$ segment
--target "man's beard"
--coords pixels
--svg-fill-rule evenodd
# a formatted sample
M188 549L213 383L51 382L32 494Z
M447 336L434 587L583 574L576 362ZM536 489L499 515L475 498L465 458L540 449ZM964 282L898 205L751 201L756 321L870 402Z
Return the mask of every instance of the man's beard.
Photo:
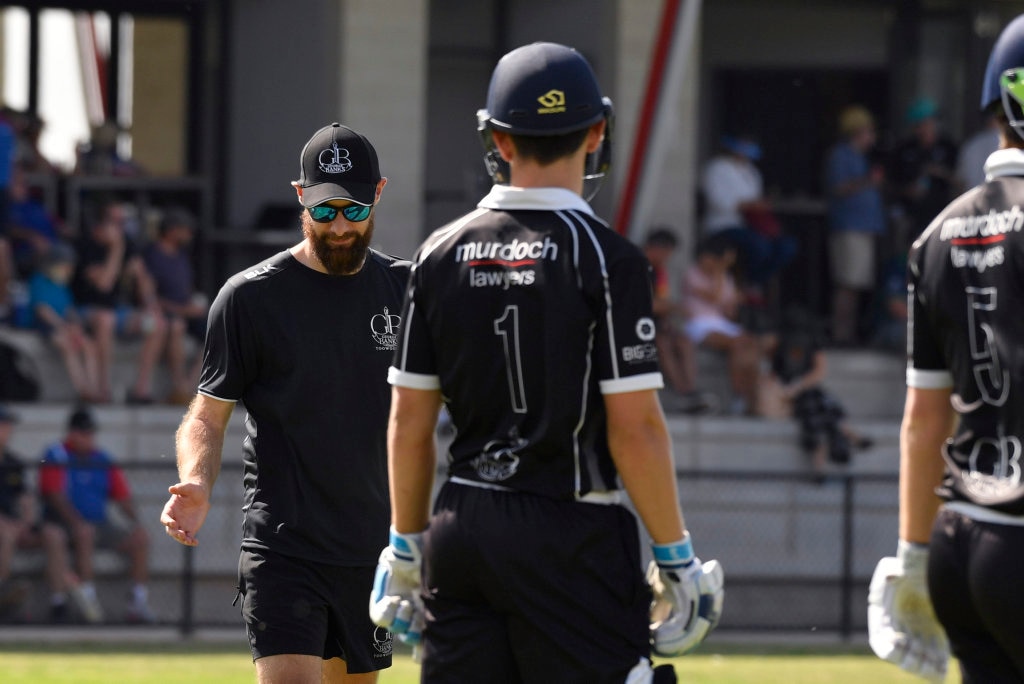
M339 237L328 231L318 234L314 230L314 222L307 212L302 212L303 234L309 241L314 255L324 267L328 274L335 275L350 275L359 271L364 263L372 238L374 227L374 214L369 215L367 230L362 235L354 231L344 233ZM332 246L329 240L351 236L355 239L349 246Z

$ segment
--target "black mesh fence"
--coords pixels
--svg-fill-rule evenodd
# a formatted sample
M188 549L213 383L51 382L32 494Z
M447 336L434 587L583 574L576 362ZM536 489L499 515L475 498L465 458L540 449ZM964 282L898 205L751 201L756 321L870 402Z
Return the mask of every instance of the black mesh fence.
M697 553L704 561L716 557L725 568L727 592L721 630L768 631L817 630L845 635L865 630L867 583L878 559L895 551L897 535L897 476L843 473L819 483L800 473L716 471L679 471L680 498ZM242 513L241 465L225 462L214 491L213 506L201 532L199 547L185 548L167 537L159 523L159 513L168 497L167 487L177 480L175 465L171 461L119 462L128 476L141 518L150 534L150 603L161 625L177 625L185 633L201 627L241 625L238 608L233 605ZM111 550L101 550L97 558L97 584L107 623L122 622L130 584L124 560ZM47 623L48 596L41 549L19 550L15 573L32 584L32 593L21 612L6 620Z

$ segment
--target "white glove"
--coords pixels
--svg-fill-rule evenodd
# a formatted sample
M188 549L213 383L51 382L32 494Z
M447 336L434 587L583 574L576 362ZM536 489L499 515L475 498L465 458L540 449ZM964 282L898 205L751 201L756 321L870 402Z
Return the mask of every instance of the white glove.
M883 557L877 565L870 584L868 599L868 626L870 647L879 658L895 664L905 671L934 682L944 682L950 653L946 636L934 613L928 590L926 575L928 551L926 546L916 545L900 540L896 557Z
M369 604L370 617L375 624L388 629L405 643L415 645L419 644L424 625L424 608L421 595L422 533L410 534L400 534L390 527L390 544L380 554Z
M647 580L654 594L651 610L651 643L653 652L658 656L669 657L684 655L698 646L719 621L724 601L724 578L721 566L716 559L704 564L693 554L691 541L687 532L681 541L672 544L652 545L654 559L648 567Z

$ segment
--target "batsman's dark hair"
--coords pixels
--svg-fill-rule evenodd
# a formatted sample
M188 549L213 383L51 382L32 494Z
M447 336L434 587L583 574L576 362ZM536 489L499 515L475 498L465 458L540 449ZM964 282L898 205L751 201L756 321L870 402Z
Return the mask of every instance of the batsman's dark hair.
M523 158L532 160L543 166L547 166L560 159L569 156L577 151L584 143L590 127L559 135L544 136L510 135L517 151Z

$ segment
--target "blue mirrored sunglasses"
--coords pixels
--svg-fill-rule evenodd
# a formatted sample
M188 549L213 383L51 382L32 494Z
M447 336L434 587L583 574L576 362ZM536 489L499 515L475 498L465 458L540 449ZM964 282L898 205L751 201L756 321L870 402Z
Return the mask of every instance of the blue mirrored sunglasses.
M361 222L366 220L369 216L373 205L367 206L356 204L351 204L340 208L324 204L306 208L313 221L320 223L329 223L335 220L339 212L342 214L345 219L351 222Z

